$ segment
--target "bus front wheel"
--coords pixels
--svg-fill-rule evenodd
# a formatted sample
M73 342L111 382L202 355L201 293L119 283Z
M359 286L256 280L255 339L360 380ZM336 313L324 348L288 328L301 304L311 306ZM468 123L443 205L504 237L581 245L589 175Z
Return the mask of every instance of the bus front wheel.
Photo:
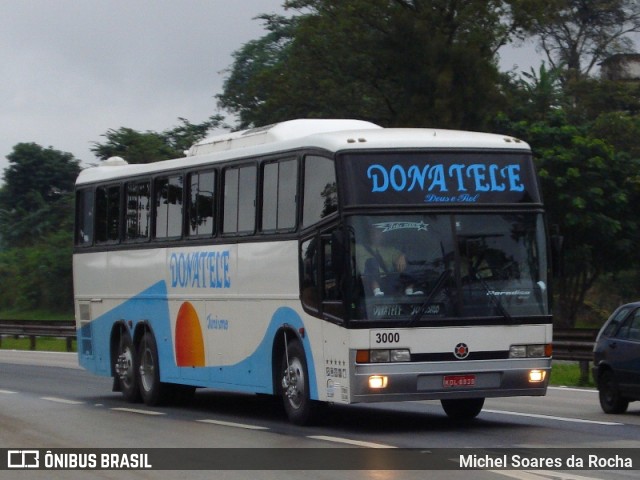
M455 420L469 420L475 418L481 411L483 407L485 399L483 398L474 398L470 399L442 399L441 402L443 408L448 417Z
M310 399L308 371L304 350L301 344L297 341L293 341L288 344L286 353L284 353L281 366L281 391L285 410L288 417L291 422L298 425L304 425L309 423L313 416L315 408L314 402Z

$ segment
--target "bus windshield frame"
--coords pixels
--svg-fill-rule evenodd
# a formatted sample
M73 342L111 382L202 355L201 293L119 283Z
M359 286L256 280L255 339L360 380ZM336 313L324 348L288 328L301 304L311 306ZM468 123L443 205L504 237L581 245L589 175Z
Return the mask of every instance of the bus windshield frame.
M412 326L439 324L483 324L546 323L550 316L548 297L548 265L544 219L540 212L471 212L467 213L446 213L358 215L346 217L351 268L349 275L351 311L349 317L353 327L359 323L395 326L399 323Z

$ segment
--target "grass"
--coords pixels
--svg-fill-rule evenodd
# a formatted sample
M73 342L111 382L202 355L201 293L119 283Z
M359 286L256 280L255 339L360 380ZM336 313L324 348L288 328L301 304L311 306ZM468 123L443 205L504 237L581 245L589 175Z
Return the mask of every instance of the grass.
M59 352L67 352L65 339L46 337L37 337L36 342L36 350L40 351ZM30 350L30 338L24 338L2 337L0 347L0 349L7 350ZM76 344L76 340L72 340L72 351L77 351Z
M552 362L552 371L550 379L550 385L558 386L579 387L595 387L595 386L591 372L592 363L589 363L589 374L587 382L582 381L580 366L578 362Z
M0 310L0 320L35 320L50 321L61 320L65 321L74 320L74 316L73 312L67 313L53 313L49 311L41 310L20 311L8 310Z

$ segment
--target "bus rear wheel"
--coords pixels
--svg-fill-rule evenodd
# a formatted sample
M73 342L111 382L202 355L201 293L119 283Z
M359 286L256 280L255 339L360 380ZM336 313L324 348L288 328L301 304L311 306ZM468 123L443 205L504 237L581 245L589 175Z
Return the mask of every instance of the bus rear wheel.
M483 407L485 399L483 398L473 398L471 399L442 399L441 404L448 417L455 420L469 420L475 418L481 411Z
M139 388L139 379L136 368L136 356L134 346L131 337L127 331L123 330L120 335L116 359L115 358L114 370L117 376L119 386L124 398L131 403L139 402L141 399Z
M291 422L298 425L304 425L310 423L314 415L315 407L315 403L311 400L309 392L309 382L307 365L304 350L300 342L296 340L289 343L283 357L281 365L281 391L285 410L288 417Z

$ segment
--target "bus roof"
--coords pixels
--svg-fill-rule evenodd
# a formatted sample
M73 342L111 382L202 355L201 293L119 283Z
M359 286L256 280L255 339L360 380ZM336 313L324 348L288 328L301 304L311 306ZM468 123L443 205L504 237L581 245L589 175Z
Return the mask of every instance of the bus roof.
M186 157L147 164L130 165L118 158L110 159L97 166L82 170L76 184L81 184L185 167L190 167L240 158L257 156L290 151L301 148L315 148L335 152L344 150L434 148L530 150L529 145L525 142L509 136L476 132L423 128L383 128L373 123L357 120L304 119L288 121L263 127L213 136L197 143L186 152Z

